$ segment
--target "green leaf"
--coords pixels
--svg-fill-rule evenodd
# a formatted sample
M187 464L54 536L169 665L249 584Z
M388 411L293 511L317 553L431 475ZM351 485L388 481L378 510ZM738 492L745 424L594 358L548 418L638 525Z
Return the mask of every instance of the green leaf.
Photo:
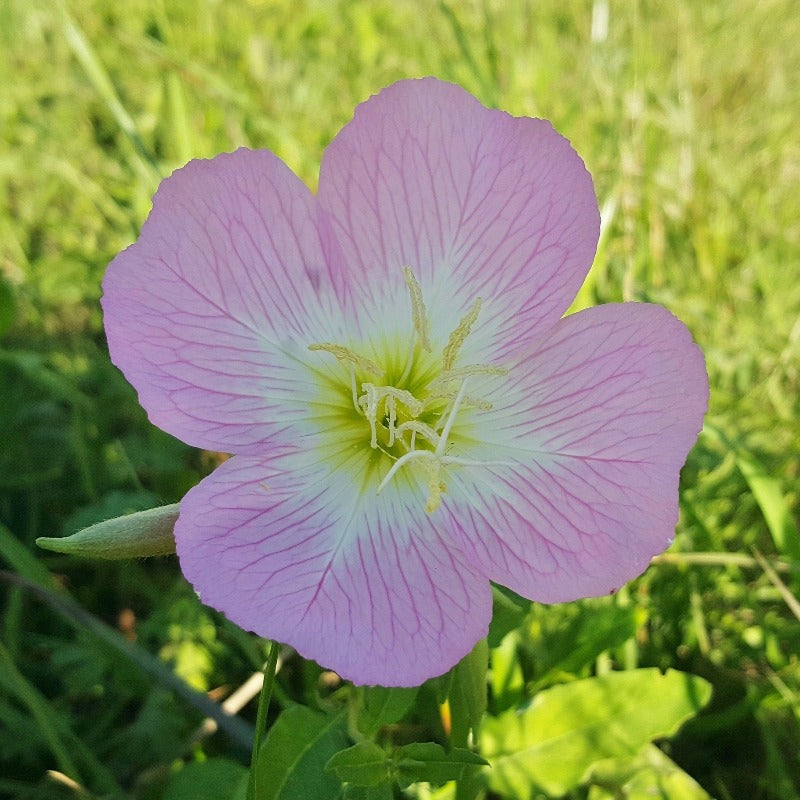
M502 795L519 799L531 796L535 788L557 796L568 793L584 782L592 765L601 759L633 757L654 738L671 735L707 702L711 693L711 686L702 678L671 670L662 675L658 669L641 669L604 675L554 687L538 694L530 707L520 712L510 711L484 722L482 733L482 752L492 763L492 769L488 774L490 788Z
M415 743L399 748L394 755L397 771L397 778L401 788L406 788L412 784L421 781L433 783L442 783L452 780L460 780L465 773L487 765L486 761L480 756L466 749L454 748L447 753L440 744L429 742L425 743Z
M477 743L482 719L487 707L488 642L484 639L477 643L471 652L457 664L453 671L453 678L449 693L449 700L451 719L450 741L455 747L466 747L469 743L469 735L472 731L473 741Z
M616 800L622 796L626 800L672 800L676 798L683 800L711 800L710 795L689 775L685 772L655 745L648 745L636 759L616 759L599 762L592 768L590 778L592 785L588 800Z
M89 558L120 559L170 554L175 552L173 529L179 513L179 504L172 504L130 514L95 524L70 536L60 538L40 537L35 541L40 547L57 552Z
M305 800L310 797L319 800L334 800L341 796L342 788L337 776L325 770L325 766L335 754L349 744L345 729L344 714L331 717L315 712L305 706L295 706L283 712L269 731L261 747L256 764L256 797L260 800Z
M363 787L349 785L345 787L344 800L394 800L393 783L385 782L375 786Z
M361 703L357 720L358 729L367 737L373 737L381 727L398 721L410 710L418 694L418 687L408 688L396 688L376 686L372 686L359 689Z
M800 534L794 521L779 480L768 474L761 463L748 453L740 452L737 456L737 464L759 506L778 552L800 562Z
M403 788L420 781L443 783L450 780L459 780L468 772L488 764L483 758L468 750L455 748L448 752L440 745L435 743L415 743L399 748L392 755L372 742L363 742L335 754L328 763L326 769L335 773L341 781L363 788L376 788L391 785L396 779Z
M534 643L534 648L541 653L542 668L536 682L537 686L553 683L564 674L578 675L584 667L593 664L600 654L621 645L636 633L636 609L632 606L622 606L610 599L574 604L570 611L578 614L568 621L562 618L558 622L557 636L550 635Z
M206 761L192 763L185 766L171 776L163 796L163 800L235 800L239 780L247 774L247 769L239 763L223 758L211 758Z
M326 770L334 772L340 781L349 783L362 787L376 786L381 783L392 781L392 758L383 748L372 742L364 741L344 750L337 752L327 763Z

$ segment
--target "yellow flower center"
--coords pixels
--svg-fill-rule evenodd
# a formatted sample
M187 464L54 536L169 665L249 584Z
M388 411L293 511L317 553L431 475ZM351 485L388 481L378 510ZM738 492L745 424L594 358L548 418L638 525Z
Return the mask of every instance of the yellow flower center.
M325 428L339 441L338 455L348 454L350 447L360 449L367 441L374 457L367 462L380 468L377 490L378 494L404 470L420 470L427 486L426 512L432 513L440 507L442 494L447 491L442 469L454 466L479 466L500 463L473 460L451 453L456 421L470 409L490 410L491 404L468 393L468 384L477 376L501 376L507 374L506 368L485 364L456 365L459 353L479 315L482 302L478 297L450 335L439 360L431 356L430 328L421 288L410 268L404 267L404 277L409 292L413 330L407 355L401 372L392 365L386 369L345 345L326 342L311 344L308 350L326 352L334 356L348 370L350 402L346 425L331 424Z

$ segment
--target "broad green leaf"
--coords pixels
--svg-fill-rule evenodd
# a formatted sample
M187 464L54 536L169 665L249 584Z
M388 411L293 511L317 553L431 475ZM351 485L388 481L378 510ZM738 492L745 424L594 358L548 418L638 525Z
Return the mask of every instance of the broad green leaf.
M365 741L338 752L327 763L326 770L334 772L340 781L349 783L362 787L368 787L392 780L392 758L383 748L373 742Z
M363 742L335 754L328 763L326 769L335 773L341 781L365 788L391 785L396 779L403 788L420 781L439 783L462 778L466 772L485 765L487 761L471 751L457 748L447 751L437 743L415 743L396 749L392 755L376 744L369 742Z
M205 761L188 764L171 776L163 796L163 800L235 800L238 782L247 774L247 769L239 763L223 758L212 758Z
M759 506L778 552L800 562L800 533L794 521L779 480L767 473L763 466L751 454L740 452L737 457L737 464Z
M397 771L397 778L401 788L406 788L412 784L421 781L436 783L442 783L452 780L459 780L467 772L487 765L486 761L480 756L466 749L456 748L447 751L439 744L428 742L424 743L415 743L399 748L394 755Z
M592 784L589 795L589 800L667 800L711 800L710 795L689 775L685 772L655 745L648 745L635 760L617 759L599 762L591 770L590 780Z
M453 678L449 693L449 702L451 718L451 727L450 740L455 747L466 747L469 743L470 730L473 736L473 741L477 743L482 719L487 707L488 642L484 639L477 643L471 652L457 664L453 671Z
M348 785L345 789L344 794L344 800L394 800L394 782L385 782L374 786L364 787Z
M407 713L414 703L418 692L418 687L408 688L397 688L374 686L357 689L360 695L360 707L357 720L358 729L366 736L373 737L381 727L398 721Z
M310 797L319 800L334 800L341 796L342 788L340 782L334 774L325 770L326 765L334 755L349 744L345 729L344 715L330 717L303 706L295 706L283 712L269 731L260 749L256 765L256 797L260 800L305 800Z
M663 674L658 669L641 669L604 675L554 687L538 694L531 705L520 712L508 711L497 717L485 720L482 731L482 754L493 763L488 775L490 788L502 795L522 800L540 789L554 795L566 794L584 782L592 765L606 758L631 758L656 737L670 736L709 700L711 686L699 677L671 670Z
M39 546L45 549L87 558L120 559L170 554L175 552L173 529L179 513L179 504L172 504L126 515L95 524L70 536L61 538L39 537L36 541Z

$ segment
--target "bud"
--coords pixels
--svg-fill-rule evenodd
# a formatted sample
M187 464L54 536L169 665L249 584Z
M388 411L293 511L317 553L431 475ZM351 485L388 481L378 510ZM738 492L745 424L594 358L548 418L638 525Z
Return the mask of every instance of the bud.
M179 504L172 504L126 515L98 523L67 537L40 537L35 541L39 547L52 551L89 558L120 559L171 554L175 552L173 529L179 513Z

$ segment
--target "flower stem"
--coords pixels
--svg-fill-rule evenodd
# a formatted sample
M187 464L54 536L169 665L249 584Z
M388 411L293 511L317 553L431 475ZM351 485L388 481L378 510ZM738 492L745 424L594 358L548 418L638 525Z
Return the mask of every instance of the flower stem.
M280 646L278 642L272 641L270 647L266 663L263 670L264 676L264 681L260 692L252 754L248 787L246 798L250 800L257 800L257 765L260 748L275 678L278 657Z

